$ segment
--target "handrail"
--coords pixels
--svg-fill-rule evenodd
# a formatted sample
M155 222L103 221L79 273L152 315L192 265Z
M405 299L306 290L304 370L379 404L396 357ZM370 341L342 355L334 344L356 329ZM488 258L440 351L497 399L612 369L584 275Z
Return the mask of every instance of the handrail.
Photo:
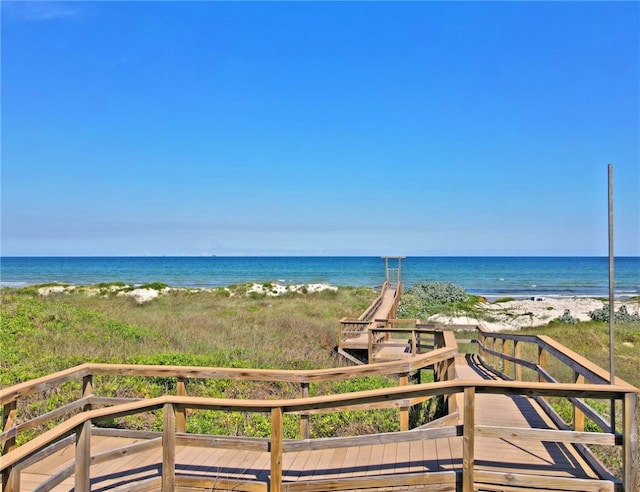
M595 442L599 444L617 445L616 437L584 432L548 431L480 426L475 425L473 400L476 394L536 395L545 397L558 396L587 397L622 400L624 404L625 435L637 438L637 390L632 392L627 385L560 384L513 381L445 381L433 383L372 390L353 393L318 396L297 399L263 400L243 400L212 398L201 398L170 395L86 411L72 417L29 442L3 455L0 470L4 473L60 439L75 433L78 452L87 453L89 444L90 429L87 425L104 419L140 413L164 408L163 475L175 469L175 442L174 413L183 409L237 411L271 413L272 436L269 451L271 455L272 480L276 480L271 490L281 490L278 477L282 477L282 453L286 452L282 434L282 414L298 414L311 410L341 411L354 407L429 397L463 393L465 416L461 430L464 455L470 459L469 464L463 460L463 490L471 490L473 486L474 433L487 436L583 443ZM89 481L90 454L88 459L76 458L76 490L87 490L82 485L83 480ZM623 442L625 463L634 457L630 442ZM626 485L635 479L627 463L625 467L631 475Z
M300 384L302 396L307 396L310 383L344 380L360 377L397 375L400 384L407 384L409 374L430 366L452 360L457 353L457 346L443 347L410 359L347 367L310 370L276 370L174 366L88 363L28 382L20 384L0 391L0 400L6 408L14 408L13 418L8 418L5 411L4 429L0 429L0 444L10 442L12 448L19 433L83 407L89 407L93 404L105 404L122 403L123 399L111 398L98 398L93 395L93 377L101 375L175 378L178 383L178 395L186 395L186 387L183 383L188 379L208 379L212 378L262 382L286 382ZM89 391L83 391L83 398L42 415L16 425L15 411L17 399L38 391L54 388L56 383L70 381L82 375L83 384L88 384ZM309 431L306 418L301 421L301 434L307 438ZM183 411L179 428L184 430L186 415ZM408 425L408 410L403 410L402 421Z
M361 376L387 375L414 371L427 365L432 354L422 354L412 359L384 362L362 366L352 366L326 369L294 370L237 368L219 368L188 366L111 364L97 363L86 363L30 381L25 382L0 390L0 404L4 405L10 402L36 392L48 390L60 384L91 375L108 375L207 379L212 378L277 382L306 383L348 379Z
M517 363L521 362L523 366L527 365L525 361L516 356L511 357L502 352L490 348L483 342L483 338L491 338L495 340L512 341L515 343L529 343L536 344L542 350L557 358L562 363L574 370L584 377L589 381L600 384L610 384L610 376L609 372L598 366L584 357L549 337L544 335L525 335L513 333L492 332L487 330L481 325L477 325L476 328L482 338L478 342L483 350L495 356L503 357L511 362ZM624 385L633 388L630 384L616 376L615 384Z
M388 281L384 281L380 294L358 318L357 317L358 321L371 321L370 317L374 314L381 304L384 297L390 285Z

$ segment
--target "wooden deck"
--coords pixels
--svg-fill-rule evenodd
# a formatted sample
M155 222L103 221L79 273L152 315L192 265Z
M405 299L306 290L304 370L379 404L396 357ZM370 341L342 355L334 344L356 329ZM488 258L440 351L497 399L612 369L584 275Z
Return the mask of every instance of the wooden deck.
M461 490L460 481L464 457L463 436L430 439L418 439L405 442L383 442L375 444L284 452L282 464L283 490L296 490L296 483L304 483L304 490ZM528 490L508 485L488 485L498 476L506 476L518 484L528 483L531 487L548 483L550 477L574 478L574 490L614 491L613 477L601 477L572 445L541 441L520 441L516 435L511 439L483 436L480 431L475 437L474 464L477 490ZM271 472L270 452L211 446L202 447L185 444L176 444L175 455L176 478L190 479L179 489L203 488L203 484L212 489L218 484L227 484L222 490L267 490ZM125 452L118 458L91 466L91 491L160 489L163 458L159 441L157 446L134 454ZM534 399L528 397L487 394L478 394L475 399L475 426L496 426L513 428L558 429ZM75 465L75 444L71 444L21 471L21 491L43 490L37 486L63 469ZM477 357L461 355L456 360L456 377L462 380L475 381L497 379L479 364ZM90 443L93 457L110 450L145 441L139 438L106 437L95 431ZM388 478L390 482L401 476L414 484L399 488L387 487L363 488L363 480ZM73 491L76 484L72 475L48 491ZM460 397L458 403L458 425L464 422L464 400ZM359 485L351 489L347 479Z
M529 335L490 333L479 326L458 328L477 330L479 354L459 354L453 327L418 325L403 327L393 319L402 287L392 288L387 281L380 295L359 319L342 319L338 347L360 366L293 371L228 368L86 364L0 390L3 417L1 466L2 492L59 491L239 491L256 492L353 490L362 491L408 491L601 492L638 492L638 389L621 380L612 385L607 372L549 338ZM309 419L313 414L359 410L397 409L400 432L342 437L310 436ZM186 382L192 378L299 384L301 397L284 400L250 400L188 397ZM194 411L270 414L270 438L187 434L186 421ZM100 396L93 376L157 378L173 379L174 394L144 400ZM310 397L310 385L367 376L397 377L398 387ZM19 419L20 411L29 414L29 395L46 394L73 380L83 390L77 399L45 414ZM623 465L622 479L614 477L593 456L587 446L594 444L619 447ZM431 398L439 398L442 409L438 419L410 430L410 411ZM100 422L137 414L162 431L99 428ZM622 422L608 421L586 403L585 398L617 403ZM573 421L570 425L558 418L542 398L563 397L572 405ZM299 418L298 439L284 439L284 416ZM50 429L18 446L19 435L46 423ZM546 359L572 374L571 381L561 381ZM433 371L435 383L419 384L421 371ZM585 416L602 431L585 433ZM345 351L364 351L368 365Z

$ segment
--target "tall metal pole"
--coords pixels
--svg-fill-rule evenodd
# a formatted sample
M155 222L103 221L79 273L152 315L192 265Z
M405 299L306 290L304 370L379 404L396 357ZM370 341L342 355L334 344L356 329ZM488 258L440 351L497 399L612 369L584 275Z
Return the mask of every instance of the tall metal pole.
M614 343L615 311L614 308L614 240L613 217L613 165L608 163L608 233L609 255L609 332L610 354L610 374L611 382L613 385L615 378Z
M614 337L615 320L614 297L614 242L613 219L613 166L610 162L608 165L608 232L609 266L609 340L610 360L609 364L610 380L611 385L615 383ZM615 400L611 400L611 431L615 433Z

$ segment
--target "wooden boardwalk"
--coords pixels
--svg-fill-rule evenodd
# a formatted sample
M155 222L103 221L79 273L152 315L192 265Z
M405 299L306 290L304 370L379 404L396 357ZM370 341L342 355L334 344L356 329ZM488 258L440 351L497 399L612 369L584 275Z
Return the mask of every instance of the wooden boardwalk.
M607 372L545 336L491 333L477 326L479 354L460 354L452 327L401 326L393 319L403 285L391 286L387 280L378 299L357 319L342 319L338 349L360 366L294 371L198 367L85 364L0 391L3 419L1 468L3 492L60 491L238 491L257 492L354 490L361 491L404 491L605 492L638 492L638 444L637 389L620 380L611 385ZM398 409L400 432L327 438L310 437L309 417L322 412L346 412L358 409ZM301 398L284 400L249 400L188 397L186 382L192 378L300 384ZM270 414L270 438L186 434L186 421L193 411ZM94 385L94 376L173 379L175 393L149 399L126 399L100 396ZM52 392L71 380L82 384L80 398L47 413L19 421L17 415L29 405L29 395ZM309 385L366 376L397 378L399 386L358 392L309 397ZM146 414L163 429L159 432L101 428L95 424L125 416ZM589 453L588 444L621 447L622 479L616 478ZM410 411L431 398L440 398L441 418L410 430ZM623 418L618 429L585 403L586 397L617 403ZM553 413L542 398L563 397L572 404L573 420L570 426ZM284 415L299 418L299 439L284 439ZM48 423L51 429L18 446L20 433ZM561 383L546 360L551 358L574 378ZM435 383L419 384L421 371L432 371ZM585 433L585 415L602 430ZM538 360L523 358L525 344ZM523 370L530 371L529 382L523 378Z
M361 483L362 479L403 476L416 478L416 485L399 488L377 487L373 490L458 490L463 460L463 437L451 437L287 452L283 456L283 490L295 490L295 482L305 482L304 490L332 490L337 480L354 479ZM475 474L477 482L496 473L519 477L519 481L542 484L550 477L575 478L575 490L614 490L613 482L602 478L572 445L541 441L523 443L516 438L510 439L480 436L475 436ZM254 484L254 490L267 490L271 469L270 452L210 446L202 448L178 443L175 452L176 477L188 477L196 483L205 479L213 486L231 479L228 490L251 490L233 481L244 480ZM91 466L91 490L143 490L142 484L148 483L151 490L158 490L157 481L162 477L162 448L158 446L135 454L123 453L121 457ZM478 394L475 401L476 425L518 428L558 429L534 399L522 396ZM41 490L38 485L64 468L73 465L75 458L74 444L70 445L21 471L21 491ZM496 378L477 362L477 357L457 356L456 374L459 379L479 381ZM91 448L94 455L144 440L102 436L97 433L92 436ZM73 491L75 486L74 476L70 476L50 490L59 491ZM486 485L475 490L522 490L508 486L500 487ZM438 483L420 484L419 478L428 474ZM461 410L457 422L462 424L464 403L461 398L456 407Z
M358 320L365 323L359 333L345 339L341 347L348 350L369 350L369 330L381 322L375 320L385 320L389 319L398 295L397 288L389 287L383 290L376 304L376 309L371 312L364 320Z

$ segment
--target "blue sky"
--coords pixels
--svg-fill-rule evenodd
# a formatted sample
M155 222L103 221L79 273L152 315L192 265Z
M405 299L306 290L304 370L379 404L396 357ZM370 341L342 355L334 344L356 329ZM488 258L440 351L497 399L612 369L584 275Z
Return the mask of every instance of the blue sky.
M615 252L619 255L640 255L640 4L636 2L402 2L2 2L2 255L607 255L607 163L614 163Z

